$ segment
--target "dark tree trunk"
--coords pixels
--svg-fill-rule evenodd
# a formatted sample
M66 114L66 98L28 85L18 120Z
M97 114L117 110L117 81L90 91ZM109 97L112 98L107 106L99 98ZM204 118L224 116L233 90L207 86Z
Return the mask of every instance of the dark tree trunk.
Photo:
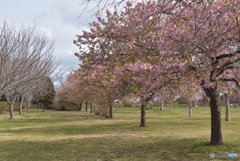
M30 102L27 102L27 111L29 115L30 112Z
M225 102L226 106L225 117L225 121L231 121L230 117L230 113L229 102L229 98L227 94L225 94Z
M90 113L94 112L93 111L92 104L91 102L90 109Z
M22 115L22 109L24 98L24 96L22 96L21 101L19 107L19 115ZM19 101L19 100L18 99L18 101Z
M43 105L43 112L44 112L46 108L44 104Z
M145 127L146 125L146 121L145 110L145 106L144 102L142 102L141 107L141 122L140 126L141 126Z
M110 105L110 118L113 118L113 112L112 105Z
M86 106L85 111L87 111L87 100L86 102Z
M22 108L24 100L24 93L21 97L21 100L19 102L19 96L17 94L17 99L19 106L19 115L22 115Z
M210 98L210 102L211 118L211 139L210 144L214 145L218 145L223 143L222 140L221 122L221 112L219 108L218 107L217 98L216 100L215 90L211 88L207 88L209 89L204 89L207 93L207 94Z
M192 107L195 107L195 101L193 99L191 102Z
M192 117L192 105L191 100L189 100L187 101L189 108L189 117Z
M19 106L19 115L22 115L22 106Z
M79 111L81 111L82 105L82 103L80 103L80 106Z
M10 117L10 119L13 119L14 118L13 109L13 104L11 104L10 106L9 104Z
M163 100L161 101L160 110L163 110Z
M34 109L36 109L36 104L34 104Z

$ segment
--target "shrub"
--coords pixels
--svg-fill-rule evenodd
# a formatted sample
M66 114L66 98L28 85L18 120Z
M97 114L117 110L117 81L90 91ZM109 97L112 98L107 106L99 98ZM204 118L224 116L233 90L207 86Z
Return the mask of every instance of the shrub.
M36 109L43 109L43 105L41 103L37 103L36 105ZM34 109L34 104L33 107Z
M0 99L0 102L7 101L5 95L4 93Z
M5 101L1 102L0 103L0 104L4 109L5 112L9 107L7 102Z
M1 104L0 105L0 114L2 114L4 110L5 107Z
M100 115L100 108L96 106L97 107L93 107L93 111L95 114L96 115Z
M220 102L220 106L225 106L225 102Z
M79 110L79 106L73 103L61 102L54 102L53 105L53 110L60 111L78 111Z
M130 102L124 101L123 104L124 107L132 107L132 103Z
M19 111L19 107L18 103L15 102L13 106L13 111ZM5 109L8 113L9 111L9 105L7 103L7 109L5 106Z
M3 110L9 112L9 106L7 102L5 101L1 102L0 101L0 105L5 109ZM13 106L13 111L19 111L19 108L18 103L15 102Z
M175 108L188 108L188 105L186 104L179 104L175 106L173 107Z
M199 101L198 106L209 106L209 102L200 102Z

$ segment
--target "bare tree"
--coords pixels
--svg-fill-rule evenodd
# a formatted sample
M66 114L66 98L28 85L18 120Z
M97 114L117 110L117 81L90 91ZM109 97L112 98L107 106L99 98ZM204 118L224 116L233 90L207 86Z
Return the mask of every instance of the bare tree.
M0 97L5 93L10 109L10 118L13 118L13 105L17 97L17 95L22 96L22 100L26 96L26 92L30 93L29 92L35 88L39 86L39 81L44 77L52 75L59 64L59 62L55 60L53 55L54 49L54 42L49 40L47 36L43 34L38 34L35 30L35 26L27 28L23 26L18 30L13 26L8 26L5 21L3 25L0 29L0 45L1 49L0 64Z
M13 110L13 106L15 102L17 95L17 90L13 90L11 91L10 91L6 93L5 92L5 96L9 105L10 117L10 119L13 119L14 117Z

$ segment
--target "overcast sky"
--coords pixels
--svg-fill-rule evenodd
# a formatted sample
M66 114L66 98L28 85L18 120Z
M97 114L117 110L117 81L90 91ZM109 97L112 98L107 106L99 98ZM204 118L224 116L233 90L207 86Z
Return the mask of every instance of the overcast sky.
M75 39L75 35L82 33L82 30L89 30L89 26L88 23L96 20L95 16L91 16L97 11L86 12L93 8L94 4L90 4L85 12L78 19L78 17L82 12L86 5L78 5L82 3L82 0L0 0L0 17L1 25L5 19L9 23L13 23L17 26L21 26L23 23L26 27L27 25L37 23L37 31L46 31L49 37L55 40L55 54L57 58L62 60L62 65L72 67L77 67L80 62L74 54L74 52L78 52L78 48L73 44L73 40Z

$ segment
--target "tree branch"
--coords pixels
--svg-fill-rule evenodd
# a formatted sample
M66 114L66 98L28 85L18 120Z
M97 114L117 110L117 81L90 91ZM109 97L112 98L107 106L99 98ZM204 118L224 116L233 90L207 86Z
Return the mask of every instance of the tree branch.
M233 78L231 79L223 78L218 79L221 81L231 81L235 82L238 87L240 87L238 81L237 80Z

